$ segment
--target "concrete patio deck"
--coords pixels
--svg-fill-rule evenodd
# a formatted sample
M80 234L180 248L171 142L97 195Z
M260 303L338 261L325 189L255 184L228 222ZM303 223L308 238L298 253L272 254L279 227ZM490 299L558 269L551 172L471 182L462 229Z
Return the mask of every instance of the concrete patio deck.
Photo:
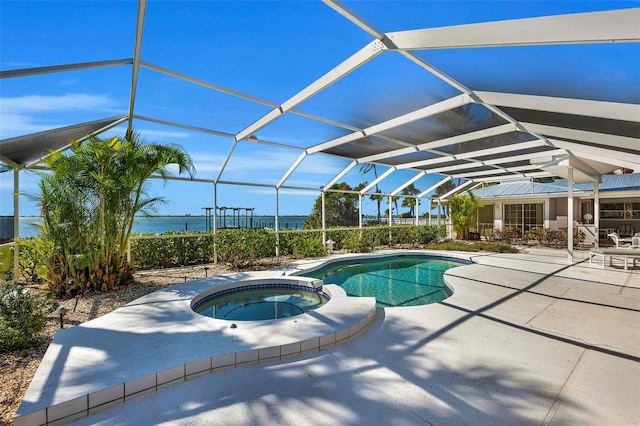
M257 365L251 365L176 380L165 388L118 404L77 420L76 424L327 424L346 425L383 424L640 424L640 268L625 270L589 266L586 252L576 252L576 263L567 266L565 251L532 249L526 254L471 254L474 264L449 270L445 278L455 294L439 303L424 306L377 309L376 318L364 333L342 345L328 345L322 350ZM111 348L103 347L104 356L94 362L102 375L119 374L129 366L111 358ZM138 356L153 365L155 358L146 355L141 340ZM167 351L180 347L180 335L176 329L176 340ZM29 389L27 396L38 396L38 389ZM274 346L273 340L261 346Z

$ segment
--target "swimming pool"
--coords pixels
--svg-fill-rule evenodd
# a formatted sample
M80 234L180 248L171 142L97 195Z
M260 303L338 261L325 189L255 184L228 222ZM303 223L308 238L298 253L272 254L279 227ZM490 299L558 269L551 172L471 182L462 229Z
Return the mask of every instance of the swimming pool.
M241 321L261 320L285 318L301 314L318 308L326 303L330 299L322 290L298 285L283 284L274 284L247 285L214 293L202 298L195 303L192 309L199 314L218 319Z
M376 305L380 307L413 306L437 302L445 299L452 294L451 290L445 285L443 275L447 269L471 263L467 261L448 258L423 255L397 255L386 257L356 258L344 261L333 262L316 270L300 274L303 276L321 279L327 284L336 284L343 288L348 296L367 296L376 298Z

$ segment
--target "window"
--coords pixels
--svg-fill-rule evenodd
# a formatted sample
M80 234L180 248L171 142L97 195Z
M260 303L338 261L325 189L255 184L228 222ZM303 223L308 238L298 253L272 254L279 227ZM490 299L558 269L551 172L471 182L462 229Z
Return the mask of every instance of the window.
M521 204L505 204L504 209L504 225L507 226L516 227L520 228L523 232L536 227L542 227L544 218L543 209L543 203L523 203Z
M617 203L607 203L601 205L600 214L600 219L640 219L640 203L622 202Z
M494 204L489 204L479 208L477 210L472 221L477 227L477 231L482 234L485 230L493 230L494 226Z

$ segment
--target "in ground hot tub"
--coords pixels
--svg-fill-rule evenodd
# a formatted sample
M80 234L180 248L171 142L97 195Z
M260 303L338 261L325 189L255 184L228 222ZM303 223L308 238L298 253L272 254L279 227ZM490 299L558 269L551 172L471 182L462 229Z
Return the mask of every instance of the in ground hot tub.
M217 319L239 321L265 320L283 318L294 316L316 309L325 304L331 298L322 290L323 280L302 280L298 278L283 278L281 279L267 279L237 282L218 287L197 296L192 303L192 309L197 313Z

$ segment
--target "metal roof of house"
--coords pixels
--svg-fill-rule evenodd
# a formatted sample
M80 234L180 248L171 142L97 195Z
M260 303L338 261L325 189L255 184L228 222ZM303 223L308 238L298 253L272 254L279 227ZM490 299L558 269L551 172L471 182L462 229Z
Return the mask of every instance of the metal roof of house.
M0 160L10 165L34 165L51 150L65 149L70 141L126 121L128 130L146 122L227 140L226 153L210 175L213 183L237 183L227 168L230 161L258 147L297 155L282 157L283 173L269 181L260 181L260 173L254 174L255 184L280 188L296 188L289 180L298 167L304 167L320 155L348 160L322 187L329 188L358 165L377 164L384 170L376 182L402 170L414 172L414 177L391 193L396 193L422 176L435 174L474 183L556 175L556 166L571 159L571 166L590 179L622 167L640 170L640 88L634 83L640 73L640 61L626 61L631 70L621 71L616 58L622 47L640 57L640 7L439 26L431 24L421 30L388 22L378 10L390 5L386 2L344 4L333 0L295 4L300 10L299 21L312 19L314 13L330 13L336 24L325 31L342 31L340 37L351 44L334 55L339 61L318 66L315 80L284 91L270 99L220 84L212 70L225 65L205 55L206 46L199 47L197 36L183 44L185 52L202 52L202 57L189 58L189 64L203 64L199 76L182 74L180 63L155 63L156 51L164 48L160 28L154 26L154 15L166 5L139 0L130 46L133 57L46 65L34 68L6 69L0 72L3 83L55 73L110 72L124 71L131 91L125 96L128 107L119 119L96 117L93 121L35 134L19 135L0 141ZM487 83L475 69L494 68L497 74L506 63L523 62L534 49L548 49L549 66L564 50L583 46L588 58L607 69L595 71L590 63L573 63L562 82L550 81L548 65L527 63L526 68ZM189 86L194 105L207 105L182 122L171 118L158 95L160 85L170 85L171 89ZM279 88L288 80L294 80L297 69L283 69L277 80L263 86ZM238 116L235 127L216 120L217 115L230 110ZM394 3L407 17L415 7L428 8L430 3ZM610 91L611 81L631 81L627 91ZM216 2L198 2L203 9L222 7ZM181 3L172 3L172 12L180 18ZM190 30L171 32L171 37L188 36ZM264 1L254 7L271 8L277 5ZM103 84L121 97L114 84ZM538 184L543 192L552 190L548 184ZM460 71L462 62L475 72ZM367 40L352 50L360 39ZM291 54L304 54L301 48ZM224 5L230 9L241 5Z
M567 179L557 179L552 181L547 181L541 182L533 180L529 181L507 182L478 189L472 191L476 197L485 198L504 198L516 196L525 196L529 195L538 196L561 194L567 194ZM598 186L599 192L632 191L638 191L637 195L640 197L640 173L634 173L632 174L615 174L602 176L602 181ZM574 185L574 191L581 192L589 192L593 191L593 183L580 183Z

